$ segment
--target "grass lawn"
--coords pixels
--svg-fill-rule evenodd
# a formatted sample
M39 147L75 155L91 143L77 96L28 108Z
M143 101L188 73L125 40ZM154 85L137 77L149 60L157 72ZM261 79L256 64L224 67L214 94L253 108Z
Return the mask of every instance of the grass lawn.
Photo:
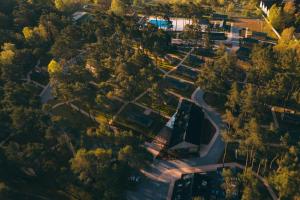
M158 68L162 69L166 71L168 71L175 67L174 64L172 64L167 60L164 58L157 56L154 55L149 52L149 55L148 55L152 60L152 62L157 64Z
M183 96L184 97L190 99L192 95L196 88L196 86L188 83L179 82L181 81L169 77L164 80L165 88L166 89L176 93Z
M103 103L101 106L96 105L96 104L90 109L83 104L77 101L78 102L73 102L73 104L87 112L91 111L91 114L95 116L97 121L101 123L108 123L111 118L116 114L121 107L122 107L123 103L115 99L111 99L108 104L104 105Z
M234 26L241 28L245 28L247 27L250 29L248 30L259 32L264 32L264 26L266 25L264 20L260 18L247 18L237 17L232 19L234 23Z
M191 67L195 68L199 68L203 65L201 64L204 64L204 60L201 59L193 55L191 55L182 63L184 64Z
M175 69L175 66L166 61L162 60L161 59L158 63L158 67L166 71L169 71L173 69L174 67Z
M171 71L170 76L173 76L175 79L175 77L179 79L182 79L188 81L193 82L196 80L194 79L193 79L187 75L181 73L176 70L172 72Z
M167 122L168 120L158 114L152 113L148 116L144 114L144 109L134 104L128 104L128 105L120 114L116 119L115 123L133 130L149 138L151 138L155 137ZM151 123L147 125L146 126L142 125L144 121L150 121ZM134 120L132 119L135 118Z
M182 60L186 55L188 52L184 53L184 52L175 51L171 53L168 55L172 55Z
M179 78L181 78L188 81L195 82L197 80L198 76L198 72L192 70L183 66L179 66L177 69L170 73L170 75L175 76Z
M138 102L139 103L146 106L151 108L156 111L160 111L162 113L166 115L171 116L175 113L178 105L178 98L173 96L174 95L167 95L169 94L163 95L164 102L167 104L161 105L153 105L151 98L148 92L147 94L142 97Z

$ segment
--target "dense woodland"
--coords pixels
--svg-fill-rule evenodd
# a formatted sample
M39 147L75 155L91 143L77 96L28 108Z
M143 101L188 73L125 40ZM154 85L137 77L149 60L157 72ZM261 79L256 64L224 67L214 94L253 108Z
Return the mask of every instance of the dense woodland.
M104 110L109 108L114 96L130 100L146 88L152 88L154 98L161 92L157 82L161 77L154 60L172 50L170 34L150 24L139 28L134 10L150 15L196 18L210 11L211 8L202 8L198 3L219 8L233 9L234 3L230 1L207 1L183 2L170 4L144 5L145 1L99 0L90 1L60 0L0 0L0 192L0 199L38 199L42 197L53 199L123 199L125 191L134 187L128 178L138 173L139 168L146 166L152 160L141 145L146 139L127 130L120 130L105 124L92 124L86 129L77 129L69 125L66 118L52 115L50 105L41 103L40 88L26 80L29 73L43 67L47 68L45 79L51 82L56 100L67 102L78 100L91 111L93 107ZM277 191L281 199L299 199L300 169L299 157L300 151L299 128L288 128L279 131L264 113L270 113L270 106L282 106L300 110L300 42L293 39L294 31L299 28L299 10L293 5L288 4L283 8L273 7L270 16L271 23L282 33L282 37L275 46L258 45L253 49L249 63L251 67L243 67L235 56L226 52L224 45L219 48L213 61L206 63L201 70L197 85L221 100L227 127L223 134L226 145L224 159L230 156L232 149L238 149L243 164L251 168L267 162L269 166L265 175ZM100 5L93 11L92 18L80 23L75 23L71 15L81 6L83 2ZM256 180L246 171L243 177L244 191L243 199L259 199ZM253 1L241 1L241 5L252 9L257 2ZM229 182L225 187L230 200L231 189ZM224 176L230 181L231 173L225 171ZM95 69L92 74L85 66ZM209 43L205 48L210 51L212 47ZM186 37L196 34L192 30ZM276 148L267 144L277 143ZM286 17L278 19L278 13ZM277 162L270 164L275 157Z
M55 82L54 93L65 101L80 97L87 102L92 99L102 105L108 99L104 94L111 92L120 93L124 96L129 96L138 89L136 81L142 82L148 87L155 78L155 71L151 62L143 49L148 48L155 49L159 52L168 46L169 38L165 33L159 31L153 27L146 27L147 30L138 30L134 23L132 18L122 17L102 12L96 13L94 19L86 24L76 24L72 21L72 17L68 11L61 11L58 1L14 1L0 0L1 22L0 32L1 46L1 115L1 159L0 163L1 199L16 199L23 198L34 199L43 196L54 199L119 199L130 186L127 178L136 173L139 168L145 164L148 156L140 145L143 139L126 131L113 130L107 126L103 125L99 128L95 125L88 130L77 130L69 126L63 117L53 117L47 106L42 106L39 96L39 89L26 81L26 77L29 72L35 69L38 62L47 66L49 61L49 73L51 82ZM110 84L114 84L112 91L106 91L96 94L91 91L88 84L93 76L84 68L78 64L67 62L73 57L77 57L81 48L86 50L83 60L90 62L97 66L97 71L94 78L99 84L100 90ZM154 38L159 42L155 47L153 42ZM148 42L141 42L146 38ZM77 151L73 152L74 145Z
M268 115L272 106L278 106L299 109L299 88L300 84L299 63L299 42L294 42L287 43L279 40L279 44L273 48L258 46L254 48L251 57L251 67L247 69L241 75L240 68L235 57L226 53L221 55L215 62L206 64L202 69L199 77L198 84L207 91L213 93L216 99L223 99L221 104L226 106L220 106L224 110L224 118L228 125L227 130L224 130L223 136L226 146L231 143L233 149L238 149L239 153L245 157L244 164L253 168L254 163L261 165L265 162L270 163L274 157L280 157L275 171L270 170L269 177L279 191L282 199L291 199L295 194L299 195L298 185L299 183L299 163L298 159L299 153L299 129L291 125L285 129L278 130L270 120ZM272 147L272 143L279 144L277 148Z

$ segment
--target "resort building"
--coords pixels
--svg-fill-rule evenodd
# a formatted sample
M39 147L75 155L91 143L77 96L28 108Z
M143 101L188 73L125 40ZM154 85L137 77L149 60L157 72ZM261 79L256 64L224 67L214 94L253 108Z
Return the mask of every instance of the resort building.
M262 10L268 17L269 13L269 12L271 8L274 4L283 4L289 1L292 1L296 4L294 5L298 5L300 2L299 0L261 0L259 6Z
M273 4L273 0L269 1L271 0L267 1L269 0L262 0L261 2L260 0L260 4L259 6L264 13L268 16L269 15L269 11L271 7Z
M224 168L220 167L213 171L195 173L187 174L182 174L180 179L176 180L173 188L171 200L192 200L197 198L202 199L226 199L226 192L224 188L223 189L224 179L222 175L222 172ZM232 197L229 199L236 200L241 199L242 192L239 183L238 173L240 173L239 169L233 168L231 170L233 175L230 181L232 188Z
M175 116L172 129L171 135L168 144L168 151L174 151L178 153L195 153L200 151L201 145L208 145L210 142L216 130L204 112L201 107L198 106L194 103L190 101L186 100L182 100Z

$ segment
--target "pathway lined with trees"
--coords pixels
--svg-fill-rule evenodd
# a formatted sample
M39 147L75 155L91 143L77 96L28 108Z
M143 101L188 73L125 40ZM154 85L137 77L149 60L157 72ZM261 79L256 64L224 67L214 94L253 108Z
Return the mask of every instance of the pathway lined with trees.
M134 99L131 101L129 101L125 102L115 115L113 117L110 123L112 124L121 112L125 109L127 105L131 103L141 106L142 105L137 103L135 103L147 93L151 91L151 89L146 89L145 91L140 94ZM169 75L169 74L174 71L180 66L181 66L183 62L187 59L194 50L194 48L192 48L178 64L174 68L167 72L164 72L164 77L170 76L169 77L174 77L172 76ZM192 83L183 79L177 78L179 77L175 77L173 78L177 79L181 81L190 83ZM142 106L143 107L151 110L153 110L147 107L143 106ZM171 117L169 116L163 116L169 118ZM160 112L154 111L155 112L161 114Z

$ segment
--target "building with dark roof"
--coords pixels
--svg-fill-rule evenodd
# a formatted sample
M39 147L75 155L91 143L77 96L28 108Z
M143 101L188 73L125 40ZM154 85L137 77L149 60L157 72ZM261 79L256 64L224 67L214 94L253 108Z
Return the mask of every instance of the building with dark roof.
M198 106L194 103L190 101L186 100L182 100L175 116L172 133L168 145L168 149L173 151L186 152L197 152L200 150L200 146L209 144L216 130L204 112L201 107Z
M210 24L209 20L205 18L202 18L198 20L198 23L200 27L202 32L207 32L210 26Z
M210 32L209 35L209 39L212 40L226 40L227 38L225 33L223 32Z
M217 14L218 13L215 13L211 14L209 19L210 25L210 32L213 32L222 33L230 31L230 25L227 25L228 17L227 15Z
M214 21L221 21L228 20L228 15L225 15L214 13L212 14L211 15L211 20Z
M268 38L267 33L263 32L252 31L247 28L243 28L239 31L239 35L244 38L252 38L258 40L266 41Z
M223 187L224 181L224 177L222 176L223 168L219 168L214 171L194 173L192 174L182 174L180 179L175 181L172 193L172 200L192 200L198 198L207 200L209 199L222 200L226 199L226 192ZM242 172L235 168L232 168L233 177L230 180L232 188L232 194L231 200L237 200L241 199L242 194L242 190L239 179L238 174Z
M259 41L257 39L251 38L243 38L239 40L240 47L242 47L252 49L254 46L259 44Z
M262 10L268 17L270 9L274 4L281 5L283 5L288 2L292 2L291 1L295 3L296 7L299 8L300 0L261 0L259 6Z

